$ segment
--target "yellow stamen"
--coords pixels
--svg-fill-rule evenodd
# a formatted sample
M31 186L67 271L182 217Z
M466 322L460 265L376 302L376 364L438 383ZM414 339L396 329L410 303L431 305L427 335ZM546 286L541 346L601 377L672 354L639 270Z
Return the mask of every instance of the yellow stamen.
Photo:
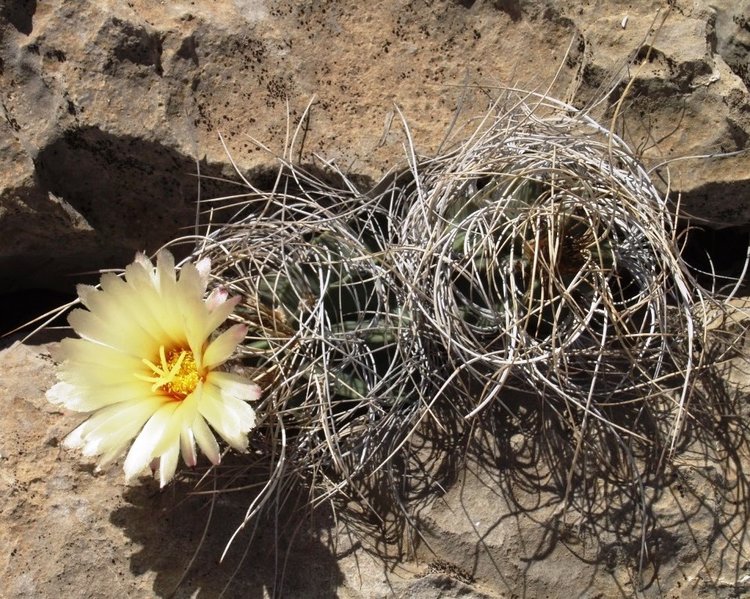
M159 390L178 399L183 399L193 391L202 379L197 367L193 353L189 350L178 348L171 349L167 352L162 345L159 351L160 364L158 365L145 358L141 361L152 371L153 377L137 373L134 375L141 380L153 383L151 391L155 392Z

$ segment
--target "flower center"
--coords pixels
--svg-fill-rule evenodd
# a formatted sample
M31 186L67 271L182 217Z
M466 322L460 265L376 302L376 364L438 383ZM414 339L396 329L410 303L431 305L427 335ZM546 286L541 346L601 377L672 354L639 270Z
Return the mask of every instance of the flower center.
M189 350L178 348L167 350L162 345L159 350L160 366L144 358L143 362L152 371L150 376L136 374L135 376L142 380L153 383L151 390L155 392L159 390L178 399L182 400L193 391L202 379L197 367L193 353Z

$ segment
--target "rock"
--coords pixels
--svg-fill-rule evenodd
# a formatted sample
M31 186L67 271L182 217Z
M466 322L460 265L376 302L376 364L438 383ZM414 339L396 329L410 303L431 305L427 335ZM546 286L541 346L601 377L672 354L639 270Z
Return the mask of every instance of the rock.
M118 596L169 596L180 583L175 597L214 597L226 589L230 596L260 596L369 598L393 596L414 597L487 597L454 577L449 570L403 560L403 564L388 564L363 548L363 543L343 526L338 529L325 517L289 533L288 528L276 531L273 522L260 521L250 544L248 535L240 535L220 565L218 560L247 507L247 498L236 495L221 496L212 509L204 497L187 495L192 486L181 482L160 493L157 481L144 477L132 487L124 486L122 470L116 465L96 473L93 462L60 446L63 439L82 419L81 415L62 412L44 399L44 391L54 383L54 366L46 344L36 347L16 343L0 352L0 395L4 401L0 417L0 544L7 549L0 555L1 597L11 599L46 597L60 595L99 598ZM195 562L186 575L184 570L195 556Z
M407 0L385 3L219 0L209 3L67 0L10 0L0 8L0 278L5 293L33 288L70 290L86 270L123 266L137 250L153 251L162 243L193 231L197 197L207 198L248 192L235 169L261 188L273 179L279 156L320 166L332 163L366 186L405 161L402 111L419 155L430 155L465 137L504 85L546 92L591 112L633 144L665 192L668 188L687 212L725 226L750 225L750 158L746 152L720 158L716 155L747 150L750 131L748 0L675 0L668 11L660 0L628 4L550 0L441 0L418 7ZM588 526L575 509L559 511L548 488L532 491L469 473L420 510L419 520L428 543L395 560L368 552L329 519L306 525L289 552L268 550L279 545L273 526L262 522L244 560L229 588L229 595L486 597L634 593L640 557L637 531ZM92 597L167 595L174 589L200 543L208 510L204 497L186 497L191 485L175 485L162 494L146 479L126 489L117 466L101 473L60 446L60 441L81 419L49 406L42 395L54 379L45 347L15 345L0 352L2 409L0 416L0 546L9 548L0 558L4 597L29 597L86 594ZM655 519L647 537L648 556L641 570L647 596L738 596L748 591L746 512L736 495L748 457L740 424L726 443L707 450L697 429L693 455L675 464L670 483L650 490ZM216 503L213 523L177 596L217 596L243 559L242 551L231 551L221 566L216 561L247 505L226 496ZM506 449L519 455L528 449L528 434L514 434ZM30 306L29 295L21 291L2 313ZM735 423L736 412L715 416Z
M748 94L747 47L742 41L750 37L744 15L749 14L750 2L693 3L673 2L673 9L655 18L657 5L629 8L628 31L615 35L595 22L590 34L592 59L583 66L582 89L576 102L595 100L602 82L616 69L617 52L603 48L613 44L622 54L634 52L634 61L625 80L618 84L598 115L602 122L613 124L613 130L621 134L640 155L663 193L670 192L674 201L680 195L680 209L699 223L722 227L747 224L750 217L750 206L747 201L750 190L748 139L750 128L750 98ZM619 118L612 123L616 111Z
M138 249L154 250L163 242L193 230L200 169L203 198L244 192L246 188L216 179L240 180L226 152L249 179L260 185L277 166L276 155L324 165L331 161L366 184L405 160L399 106L421 154L438 152L457 109L460 113L452 139L467 135L461 125L485 111L501 85L512 85L552 94L582 106L600 97L624 73L629 57L637 57L618 126L652 166L680 157L745 149L748 135L747 46L747 2L679 2L654 20L663 3L655 0L626 8L605 3L569 3L558 0L457 2L442 0L419 10L410 2L364 5L347 1L323 8L312 2L254 2L170 3L56 0L42 3L20 0L8 3L0 16L0 122L0 278L6 289L37 287L72 288L67 273L124 265ZM671 190L683 192L683 207L732 225L750 221L747 198L747 153L724 159L686 159L671 164ZM599 108L604 123L611 116L622 85ZM667 182L663 166L655 172Z
M186 473L161 493L156 480L144 477L128 488L118 463L96 473L92 462L61 446L63 437L82 420L80 415L63 412L45 401L43 393L55 380L48 345L33 346L16 343L0 352L2 410L0 414L0 545L8 549L0 555L1 596L15 599L61 595L94 597L131 596L169 596L177 588L175 597L215 597L225 588L228 596L335 597L431 597L480 599L519 596L636 596L697 598L741 596L750 589L747 556L750 545L746 524L747 508L741 479L749 464L747 427L749 381L744 360L723 374L735 396L716 401L714 415L694 412L702 424L691 430L665 479L643 478L648 517L643 528L634 487L601 480L606 494L582 511L587 495L574 497L569 507L563 509L555 472L544 454L556 445L548 430L528 431L522 438L509 427L506 434L479 436L481 451L467 453L444 447L453 466L448 476L429 478L434 492L409 505L420 532L414 549L392 535L388 541L365 522L339 512L335 520L324 510L300 521L283 511L248 525L219 564L226 543L243 518L249 499L241 493L219 494L213 506L205 495L189 495L196 477ZM648 550L642 554L641 534Z
M288 546L288 534L275 535L273 523L261 523L252 546L241 536L222 564L217 563L228 540L241 519L248 504L229 496L218 500L212 511L204 498L186 496L190 486L178 485L161 494L156 481L145 478L131 488L124 485L121 468L115 466L101 473L94 472L93 463L61 447L61 441L82 419L80 415L61 412L45 400L44 391L54 382L53 365L45 346L35 347L17 343L0 352L2 410L0 414L0 544L7 549L0 554L1 598L15 599L57 596L104 598L116 596L166 596L173 592L194 554L197 559L178 590L177 597L216 597L226 586L230 596L277 596L283 582L283 596L331 597L341 588L341 597L388 596L390 585L382 566L343 536L338 545L342 560L318 538L320 531L303 529L294 533L295 545ZM202 547L200 543L210 511L212 517Z

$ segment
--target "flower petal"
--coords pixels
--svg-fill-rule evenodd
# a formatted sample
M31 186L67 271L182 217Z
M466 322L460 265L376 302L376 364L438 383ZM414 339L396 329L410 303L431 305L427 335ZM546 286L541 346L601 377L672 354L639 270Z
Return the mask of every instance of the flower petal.
M132 372L143 367L142 359L124 353L111 348L102 346L82 339L67 338L62 340L55 352L55 358L60 361L75 362L77 367L83 365L116 369Z
M151 261L145 253L141 252L137 252L134 259L134 263L143 269L147 272L151 272L153 269L153 265Z
M195 265L191 263L187 263L181 268L177 285L178 293L192 297L202 298L205 293L206 288L203 283L203 280Z
M173 255L169 252L165 250L160 250L157 255L156 274L157 288L162 297L176 297L178 293L177 286L177 277L175 267L175 263Z
M209 257L204 257L194 264L197 270L201 279L202 287L202 293L204 293L208 285L211 267L211 261Z
M181 297L176 306L176 310L180 315L182 329L189 346L200 366L200 358L210 332L207 329L207 323L209 315L208 311L205 306L204 302L197 298L185 297Z
M144 309L138 309L140 302L134 302L129 298L122 298L122 292L116 287L114 292L101 290L85 285L78 285L77 290L78 295L82 302L95 317L102 322L119 328L124 317L130 321L129 326L133 333L151 340L152 342L163 335L163 330L153 322L137 316L148 314ZM117 278L112 272L108 274Z
M85 376L79 373L77 377L72 377L68 380L61 381L48 391L47 399L53 403L63 406L67 409L80 412L90 412L104 408L111 405L130 400L151 396L150 384L136 380L130 385L119 384L102 386L91 386Z
M195 439L193 431L186 425L184 425L180 435L180 447L182 458L185 463L188 467L194 467L197 463L197 455Z
M198 383L198 387L182 401L176 403L175 409L167 425L161 434L161 438L154 446L152 452L153 456L159 456L166 452L173 446L179 446L180 435L185 423L193 421L197 413L197 398L201 398L201 383Z
M113 452L118 455L123 452L127 445L138 433L145 423L159 408L163 402L163 398L157 397L148 397L105 408L98 411L66 437L63 443L67 447L82 448L84 455L91 456Z
M224 299L222 302L215 305L212 303L209 307L210 313L207 321L206 330L206 335L210 334L224 322L241 300L241 296L232 296L234 297Z
M107 323L94 314L82 309L76 309L69 314L68 321L78 335L87 340L136 356L146 355L153 344L148 335L131 327L123 327L121 323Z
M211 313L213 311L226 302L228 298L228 294L227 290L221 287L216 287L218 288L213 289L206 300L206 306Z
M154 455L154 448L162 439L163 435L170 423L172 417L177 406L177 402L169 402L161 406L146 423L130 449L124 463L125 479L129 481L136 477L147 467Z
M170 282L170 277L165 274L166 283L160 287L158 279L153 273L148 273L135 265L131 264L126 268L125 275L126 280L124 286L113 285L114 289L120 288L119 302L122 310L137 322L142 318L148 319L157 323L155 330L163 330L175 341L184 340L182 317L176 305L176 297L173 289L165 293L161 288L174 287L174 281Z
M107 299L120 310L122 318L130 320L137 323L160 342L157 344L177 343L184 338L179 322L169 310L164 315L164 309L151 280L147 275L143 275L143 285L138 289L133 281L125 281L112 273L106 273L102 276L101 283L102 290L107 294Z
M173 478L176 471L180 447L179 443L175 443L168 451L161 455L159 463L159 468L160 488L163 488Z
M219 371L211 371L207 376L207 382L216 386L220 389L222 396L230 396L242 401L255 401L259 399L262 391L258 385L237 374Z
M80 397L77 387L65 382L58 382L46 392L45 396L52 404L68 407L68 402L76 403L76 398Z
M247 333L249 327L239 324L231 327L226 331L221 334L209 344L203 356L202 366L207 369L211 369L226 361L232 354L239 343L243 340Z
M229 396L221 396L220 389L209 385L205 385L199 408L200 413L217 433L231 446L238 451L242 452L246 451L248 444L247 433L255 426L255 411L245 402Z
M202 416L199 413L192 424L192 431L196 441L201 450L209 459L214 464L220 464L220 452L218 444L213 434Z
M235 449L242 451L248 446L247 433L255 424L255 412L246 402L258 399L260 391L257 386L240 376L210 371L228 359L247 333L246 325L234 325L210 342L209 337L229 316L242 298L229 298L225 288L216 289L204 300L210 274L210 260L204 259L195 264L186 263L177 271L172 253L161 249L154 263L144 254L139 253L121 276L105 272L99 288L82 285L77 288L85 309L71 311L69 322L82 339L66 340L60 346L59 382L47 392L48 401L75 410L92 412L88 419L68 436L64 445L80 448L85 455L100 455L100 467L122 455L131 443L123 464L127 480L135 478L150 464L159 470L160 483L163 487L174 477L180 456L189 467L196 465L198 448L215 464L222 457L212 427ZM188 348L192 351L198 373L203 379L188 396L179 400L166 394L165 372L172 367L176 349L181 357ZM153 392L153 378L160 379L163 391Z

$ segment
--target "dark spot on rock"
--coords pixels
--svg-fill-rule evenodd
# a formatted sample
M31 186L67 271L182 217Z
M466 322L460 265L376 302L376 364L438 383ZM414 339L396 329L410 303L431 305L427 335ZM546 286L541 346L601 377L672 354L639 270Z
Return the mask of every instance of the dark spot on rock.
M266 87L269 99L266 103L269 107L275 106L277 100L284 100L290 96L291 96L293 89L293 83L289 77L284 78L279 76L274 76L269 81Z
M13 130L17 132L20 131L20 126L16 119L12 116L7 108L4 104L0 102L0 106L2 106L4 115L7 122Z
M47 50L45 53L45 57L50 59L54 59L61 63L66 61L66 55L63 51L56 49L51 50Z
M748 147L749 134L740 124L729 118L727 118L727 123L729 135L732 141L733 146L723 150L725 151L735 151L745 149Z
M118 63L127 62L138 65L153 67L155 72L160 76L164 73L161 62L162 50L162 38L158 33L148 30L143 26L123 21L117 18L113 18L103 32L106 37L115 39L112 58L105 63L104 70L111 73L116 71Z
M647 62L652 63L656 61L664 61L665 57L664 53L650 45L644 43L637 51L633 59L635 63L642 63Z
M199 66L199 59L197 53L197 43L191 34L184 39L176 53L176 56L182 59L191 61L196 67Z
M523 15L520 0L495 0L492 5L498 10L505 13L515 22L520 21Z
M36 11L37 0L8 0L0 14L20 33L27 35L31 34L33 27L33 16Z

